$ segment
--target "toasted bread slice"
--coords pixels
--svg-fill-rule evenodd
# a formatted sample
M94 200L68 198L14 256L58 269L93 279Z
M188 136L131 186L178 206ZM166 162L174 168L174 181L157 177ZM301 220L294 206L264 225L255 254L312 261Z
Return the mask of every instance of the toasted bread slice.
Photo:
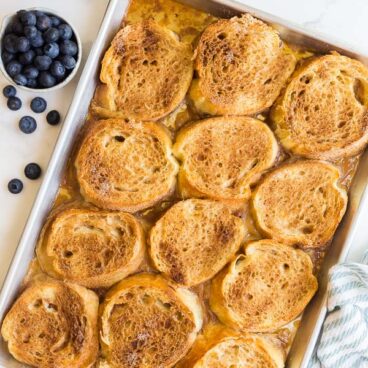
M304 247L320 247L326 245L333 235L345 212L348 200L346 191L339 184L339 170L334 166L328 163L320 161L297 161L282 166L269 173L254 191L251 203L252 210L258 228L266 236L290 245L298 245Z
M245 249L245 255L240 255L232 262L230 266L213 279L211 287L210 304L212 309L222 322L234 328L252 332L272 332L295 319L303 310L312 298L317 289L317 281L312 272L313 266L311 259L305 252L276 242L272 240L261 240L249 244Z
M195 52L196 57L195 66L199 76L199 81L192 86L197 91L190 91L190 96L195 96L194 105L203 112L214 115L248 115L257 113L270 107L279 95L282 88L295 68L296 60L293 55L283 43L276 30L259 20L254 18L249 14L245 14L240 17L236 17L229 19L222 19L208 26L201 36Z
M184 98L191 82L193 71L192 52L190 44L181 42L175 33L150 20L126 26L117 33L103 59L100 78L107 88L99 90L94 103L98 109L100 101L104 102L100 108L107 110L116 117L140 121L152 121L163 117L175 109ZM108 95L103 97L100 93Z
M333 159L352 156L361 152L365 147L368 141L368 70L361 62L336 54L316 58L302 65L295 73L286 89L273 108L271 115L275 125L275 131L283 146L289 151L295 154L310 158L325 159Z
M202 310L196 295L191 292L172 283L157 275L149 274L138 274L122 281L111 289L106 296L105 301L101 308L101 328L102 366L108 368L132 368L155 367L166 368L173 367L187 352L195 340L198 332L202 326Z
M99 346L98 341L97 319L99 299L95 293L78 285L66 283L45 277L30 283L29 287L20 295L6 316L2 324L1 333L8 346L9 352L19 361L28 365L41 368L68 368L72 367L79 368L86 368L92 366L97 358Z
M177 368L240 368L249 367L272 368L280 368L284 367L284 355L282 349L278 347L266 338L260 335L250 334L240 334L237 332L220 325L209 324L197 339L191 350L187 355L177 366Z
M121 212L99 211L94 209L78 208L69 208L54 215L47 221L41 233L36 252L41 268L52 277L70 281L90 288L109 287L135 271L143 260L145 247L145 236L141 225L135 217L129 214Z
M102 208L116 210L124 210L128 212L135 212L149 207L172 194L175 188L178 165L171 152L171 141L167 132L160 125L153 123L138 123L132 124L116 118L94 122L84 138L75 162L76 170L81 192L86 200Z
M182 161L179 177L179 189L184 197L206 197L227 202L235 207L245 203L250 196L250 185L257 180L262 172L274 164L278 155L278 144L272 132L267 125L260 121L249 117L217 117L197 122L179 132L173 151L176 157Z
M218 272L232 259L245 237L246 230L242 220L232 214L228 207L218 202L198 199L190 199L179 202L169 209L162 218L157 221L150 233L150 254L156 268L170 277L175 281L186 286L194 286L211 278Z

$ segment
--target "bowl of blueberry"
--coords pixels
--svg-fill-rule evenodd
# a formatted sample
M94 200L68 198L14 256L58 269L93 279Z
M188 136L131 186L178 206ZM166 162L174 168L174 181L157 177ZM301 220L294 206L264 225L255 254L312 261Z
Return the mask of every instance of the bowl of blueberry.
M36 91L49 91L63 87L74 77L81 62L82 51L80 39L74 27L55 12L44 8L33 8L25 10L20 10L16 14L5 17L0 32L0 45L1 51L0 68L7 79L11 82L15 83L22 89Z

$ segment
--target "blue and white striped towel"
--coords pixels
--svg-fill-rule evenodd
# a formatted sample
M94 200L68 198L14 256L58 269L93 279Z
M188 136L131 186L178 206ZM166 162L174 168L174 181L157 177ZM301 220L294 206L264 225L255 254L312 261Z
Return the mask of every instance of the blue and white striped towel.
M324 323L319 344L310 363L307 368L368 368L368 253L366 253L361 264L357 263L344 263L334 266L329 273L328 296L327 308L328 313Z

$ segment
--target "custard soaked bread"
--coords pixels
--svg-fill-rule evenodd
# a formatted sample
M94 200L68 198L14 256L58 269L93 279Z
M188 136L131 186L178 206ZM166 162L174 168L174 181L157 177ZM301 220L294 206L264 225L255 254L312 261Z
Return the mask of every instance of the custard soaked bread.
M251 115L266 109L270 107L276 99L285 83L295 68L296 59L283 43L275 29L248 14L228 19L222 19L208 26L201 36L195 52L196 57L195 66L199 76L199 80L193 84L190 95L195 98L193 102L196 107L203 112L213 115Z
M145 244L144 233L142 227L136 218L129 214L121 212L99 211L94 209L78 208L68 208L50 217L43 228L36 251L38 260L43 271L56 278L66 280L80 284L90 288L109 287L135 271L139 266L144 256Z
M98 298L95 293L77 285L66 283L48 278L40 278L30 284L15 302L3 321L1 333L8 346L9 352L18 360L28 365L40 368L86 368L91 366L97 358L99 348L97 327L98 307Z
M178 165L171 153L171 140L166 131L159 125L155 123L128 123L123 120L115 119L108 119L93 123L83 141L75 162L78 180L82 194L86 200L102 208L116 210L124 210L130 212L135 212L152 206L172 193L175 188Z
M252 332L272 332L292 321L302 312L313 296L317 289L317 281L312 272L313 266L311 259L305 252L276 242L272 240L261 240L249 244L245 249L245 255L240 255L212 281L210 303L212 309L222 322L234 328Z
M156 268L170 277L175 281L186 286L192 286L210 279L230 261L240 247L245 237L246 230L242 220L232 214L228 208L219 202L197 199L189 199L176 204L168 210L162 218L157 221L150 233L150 254Z
M267 125L256 119L245 117L219 117L200 121L193 124L179 132L173 151L175 155L182 163L179 176L179 189L184 197L206 197L227 202L234 207L238 207L245 203L250 196L250 185L259 179L260 174L274 164L278 155L278 144L272 132Z
M315 58L311 61L304 64L296 71L285 91L274 107L271 116L275 125L275 131L283 146L289 151L295 154L311 158L332 159L356 155L364 149L368 141L368 69L359 61L335 54Z
M173 367L189 350L202 326L202 310L196 295L187 290L167 281L160 276L151 274L139 274L123 280L109 291L101 308L101 339L102 355L100 367L107 368L132 368L155 367L166 368Z
M184 98L191 82L193 71L191 46L186 43L180 42L176 34L152 21L148 20L135 24L126 26L117 33L103 59L100 79L105 85L97 91L94 107L100 113L107 114L139 121L147 121L158 120L175 109Z
M257 227L266 236L290 245L298 245L304 247L318 247L326 245L333 235L345 212L348 200L346 191L339 184L339 170L331 164L321 161L295 161L297 162L283 165L268 174L253 193L252 202L252 209Z

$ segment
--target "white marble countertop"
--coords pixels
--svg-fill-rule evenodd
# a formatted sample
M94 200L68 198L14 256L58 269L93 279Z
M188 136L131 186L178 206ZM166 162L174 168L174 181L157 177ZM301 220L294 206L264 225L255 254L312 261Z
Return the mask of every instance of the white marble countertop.
M29 103L34 94L18 92L23 101L23 108L16 112L9 111L6 106L6 99L0 96L0 231L1 238L0 245L1 266L0 271L0 286L2 283L41 181L42 180L31 181L25 178L23 171L26 164L30 162L37 162L45 169L51 153L60 128L50 126L46 123L45 114L33 114L29 108ZM368 55L368 44L367 40L368 30L367 16L368 12L368 0L237 0L254 7L273 14L303 26L308 29L315 30L332 36L336 39L340 39L362 53ZM105 10L108 0L25 0L9 1L1 0L0 5L0 18L23 7L38 6L57 10L75 25L82 39L85 58L94 39ZM70 103L78 77L65 88L45 96L48 102L48 109L57 109L64 116ZM348 258L359 259L364 250L368 247L368 233L362 220L355 239L353 248ZM19 117L28 114L37 118L38 128L35 133L28 135L21 133L18 128ZM14 177L19 177L24 183L23 193L16 195L10 194L7 189L7 182ZM0 74L0 90L6 85L6 80ZM368 207L363 217L368 219Z

